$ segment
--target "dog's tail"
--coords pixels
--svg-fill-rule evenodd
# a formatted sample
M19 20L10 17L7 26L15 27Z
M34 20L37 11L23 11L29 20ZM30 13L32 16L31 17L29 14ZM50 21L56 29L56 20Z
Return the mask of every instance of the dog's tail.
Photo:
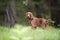
M56 22L50 19L48 19L49 24L50 23L53 23Z

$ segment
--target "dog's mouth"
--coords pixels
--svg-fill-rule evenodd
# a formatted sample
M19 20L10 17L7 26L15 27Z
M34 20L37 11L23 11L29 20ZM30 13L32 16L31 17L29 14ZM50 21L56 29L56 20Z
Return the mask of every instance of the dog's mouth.
M30 17L25 17L27 18L25 19L32 20L32 18Z
M29 17L25 17L30 20L32 18Z

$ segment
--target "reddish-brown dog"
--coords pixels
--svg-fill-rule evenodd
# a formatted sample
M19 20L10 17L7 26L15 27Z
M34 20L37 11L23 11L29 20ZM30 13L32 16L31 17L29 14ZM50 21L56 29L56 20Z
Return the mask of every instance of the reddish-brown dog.
M46 19L42 18L38 18L33 16L32 12L27 12L26 15L26 19L28 19L32 27L32 28L36 28L38 26L42 26L40 27L47 28L48 26L48 21Z

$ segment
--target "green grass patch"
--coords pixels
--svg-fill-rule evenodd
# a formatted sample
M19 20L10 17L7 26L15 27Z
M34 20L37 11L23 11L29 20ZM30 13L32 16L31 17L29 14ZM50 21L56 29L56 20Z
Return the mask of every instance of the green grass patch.
M60 29L55 29L57 28L50 27L50 30L46 29L44 29L37 27L36 29L32 29L31 26L19 25L17 23L17 26L16 24L14 28L2 27L0 27L0 40L60 40Z

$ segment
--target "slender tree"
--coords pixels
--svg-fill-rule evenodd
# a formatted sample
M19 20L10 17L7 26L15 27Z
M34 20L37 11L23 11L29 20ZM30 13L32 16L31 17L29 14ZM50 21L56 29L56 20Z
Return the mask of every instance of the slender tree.
M16 16L15 5L16 0L9 0L9 3L6 8L6 21L7 25L11 27L15 25L16 21Z

